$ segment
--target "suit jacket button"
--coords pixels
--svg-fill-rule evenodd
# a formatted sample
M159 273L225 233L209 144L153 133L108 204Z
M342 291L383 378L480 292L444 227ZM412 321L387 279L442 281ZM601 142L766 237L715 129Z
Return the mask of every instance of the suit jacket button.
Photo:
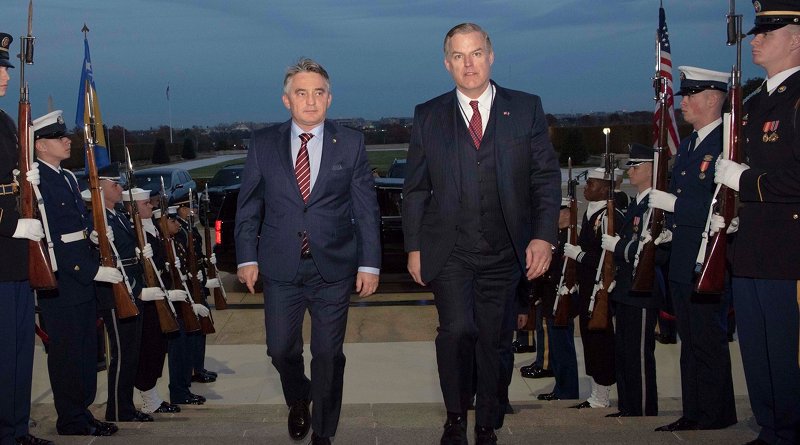
M302 238L303 236L303 232L297 232L297 236Z
M308 207L304 207L304 208L303 212L306 213L307 213L308 209Z

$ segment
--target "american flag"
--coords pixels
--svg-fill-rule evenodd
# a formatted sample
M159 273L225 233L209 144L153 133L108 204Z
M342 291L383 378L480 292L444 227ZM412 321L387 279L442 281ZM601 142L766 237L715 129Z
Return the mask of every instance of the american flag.
M660 6L659 11L659 24L656 37L660 55L658 62L659 75L666 80L666 107L667 111L666 124L668 135L667 140L670 156L674 156L677 152L679 141L678 131L674 111L673 81L669 37L665 16L664 6ZM657 102L654 117L654 133L655 146L659 145L659 124L661 120L661 104Z

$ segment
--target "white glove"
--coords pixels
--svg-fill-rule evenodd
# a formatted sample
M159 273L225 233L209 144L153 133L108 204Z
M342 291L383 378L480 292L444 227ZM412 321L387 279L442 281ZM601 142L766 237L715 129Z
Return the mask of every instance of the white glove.
M164 297L165 295L164 291L158 287L146 287L142 289L141 294L139 298L143 301L155 301L160 299Z
M167 295L168 299L173 302L186 302L189 300L187 291L181 290L168 290Z
M96 275L94 278L94 281L105 282L115 284L121 282L123 279L121 272L117 269L113 267L100 266Z
M721 228L725 227L725 220L722 216L717 214L713 214L710 221L709 228L709 235L712 236L719 232Z
M668 212L674 212L675 204L677 197L673 194L658 190L653 190L649 191L648 198L648 207L652 209L655 208L662 209Z
M577 285L574 285L572 289L568 289L565 285L561 285L558 291L560 296L561 295L568 295L573 293L577 291Z
M89 237L92 243L96 245L100 244L99 243L98 234L96 230L92 230ZM109 226L106 226L106 232L108 240L113 243L114 241L113 229Z
M26 218L19 218L16 229L12 236L13 238L26 239L37 242L44 238L44 233L42 224L38 219ZM7 254L13 254L13 252L4 252Z
M726 231L727 234L732 234L737 232L738 230L739 222L739 218L740 217L736 216L731 221Z
M192 308L195 314L199 317L207 317L210 313L208 308L207 308L203 305L194 303L196 304L192 304Z
M27 171L26 176L27 181L33 185L38 186L40 183L40 175L38 167L38 162L34 162L31 166L31 168Z
M602 248L613 253L616 247L616 246L620 239L620 236L614 235L602 234L601 244Z
M176 255L174 263L175 267L175 268L180 269L182 265L181 261Z
M616 280L612 281L607 291L609 294L614 291L616 284Z
M724 185L738 192L739 190L740 177L744 171L750 168L747 164L740 164L729 160L718 158L715 165L715 173L714 182L720 184Z
M137 246L135 249L137 255L142 254L142 255L145 260L149 259L153 257L153 251L152 247L150 243L146 243L141 251Z
M212 289L221 287L221 284L218 278L214 278L206 281L205 287L208 289Z
M217 264L217 260L215 254L216 253L212 253L210 257L209 256L209 261L212 265L216 265Z
M655 239L654 244L658 245L671 242L672 238L672 232L667 229L662 229L662 230L658 237ZM642 243L647 244L651 239L652 241L652 236L649 230L646 230L641 240Z
M570 244L569 242L564 245L564 255L567 257L577 261L578 256L583 252L580 246Z

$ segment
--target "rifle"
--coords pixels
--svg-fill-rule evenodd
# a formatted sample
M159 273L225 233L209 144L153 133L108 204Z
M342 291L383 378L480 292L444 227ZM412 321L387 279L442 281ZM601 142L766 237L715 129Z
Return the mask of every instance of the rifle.
M100 265L107 267L114 267L119 269L125 278L125 273L118 260L117 256L113 253L114 247L107 237L106 209L103 203L102 190L99 184L99 179L94 151L96 144L96 125L94 110L94 94L91 85L86 85L85 108L88 112L89 122L84 124L84 136L86 148L86 160L89 171L89 188L91 195L92 216L95 230L98 234L98 245L100 252ZM121 319L132 317L139 314L126 278L123 282L115 283L111 285L115 303L117 317Z
M135 179L134 172L129 152L127 147L125 147L125 152L127 167L126 175L129 188L128 192L130 200L130 212L136 234L138 247L140 252L139 257L143 267L145 287L160 287L166 295L161 299L154 301L161 330L164 334L178 331L179 327L174 310L167 296L167 291L158 275L157 269L152 258L145 259L142 252L147 241L136 202L133 198L133 190L135 187Z
M206 251L208 279L213 279L218 278L218 270L215 264L211 264L210 259L213 252L212 248L209 218L210 200L208 187L208 183L206 183L206 189L201 201L204 203L205 211L204 234L205 251ZM216 310L223 310L227 309L227 296L224 288L220 280L220 286L213 289L215 306Z
M163 244L167 259L167 269L171 279L172 286L175 290L182 286L188 295L190 295L185 283L185 277L176 266L177 252L174 245L174 239L168 228L168 203L162 176L161 181L160 203L161 213L159 220L160 227L163 237ZM192 308L189 300L178 302L178 307L181 312L181 317L184 323L184 329L186 333L200 331L200 324L198 318Z
M562 274L556 292L556 298L553 309L554 321L554 326L560 327L567 326L570 320L570 316L571 295L577 291L576 281L577 281L576 261L570 258L566 258L562 267ZM578 181L572 177L572 165L571 156L568 159L568 169L569 175L568 186L569 208L570 215L567 230L567 237L569 244L577 245L577 219L578 207L576 195L576 190Z
M609 300L609 290L615 279L615 267L613 259L613 253L603 249L598 267L595 286L589 310L590 318L588 325L588 330L605 330L609 328L610 321ZM616 235L614 221L615 217L614 174L614 156L610 153L609 142L610 129L605 127L603 131L606 137L606 152L605 161L606 177L610 180L606 209L606 235Z
M30 0L28 11L28 29L27 36L21 36L20 63L20 94L18 112L19 181L20 189L18 207L22 218L37 218L37 211L34 205L34 201L44 224L46 240L34 241L28 239L28 274L31 287L37 290L54 289L58 286L54 272L57 268L52 242L49 237L46 215L43 201L39 192L38 187L34 186L24 179L30 168L33 149L33 135L30 130L31 124L31 111L28 86L25 77L25 64L33 65L34 38L32 34L32 0Z
M659 103L660 115L658 126L658 139L654 157L653 178L653 189L661 191L667 191L668 159L668 147L667 143L668 133L668 124L667 120L668 108L667 92L668 88L668 79L661 74L660 66L661 52L660 43L657 37L656 42L656 73L654 78L655 100ZM656 248L655 241L661 233L665 225L665 215L663 209L654 208L646 214L645 221L649 220L650 240L646 243L640 243L635 260L634 273L631 291L649 293L654 290Z
M707 294L721 294L725 289L726 250L727 244L727 228L737 212L736 203L736 192L728 187L718 184L713 195L700 249L698 253L695 270L699 275L695 288L695 292ZM731 85L729 91L731 108L730 112L725 114L723 131L725 144L722 156L739 163L742 108L741 66L742 16L735 14L735 0L730 0L729 11L727 15L727 46L736 45L737 51L736 63L731 72ZM708 233L712 212L721 215L725 221L725 226L709 239Z
M189 226L187 232L187 246L188 268L190 275L191 287L192 291L190 294L195 304L202 304L204 299L203 296L203 291L198 274L198 260L196 256L194 232L194 226L195 222L192 196L192 190L190 187L189 192L189 213L188 220ZM209 312L209 317L199 317L202 334L208 334L215 333L213 321Z

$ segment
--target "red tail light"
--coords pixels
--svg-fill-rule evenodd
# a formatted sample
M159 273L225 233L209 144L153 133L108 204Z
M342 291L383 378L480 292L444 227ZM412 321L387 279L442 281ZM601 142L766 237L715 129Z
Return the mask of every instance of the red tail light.
M222 237L221 233L222 229L222 221L220 220L216 220L215 223L215 244L222 244Z

